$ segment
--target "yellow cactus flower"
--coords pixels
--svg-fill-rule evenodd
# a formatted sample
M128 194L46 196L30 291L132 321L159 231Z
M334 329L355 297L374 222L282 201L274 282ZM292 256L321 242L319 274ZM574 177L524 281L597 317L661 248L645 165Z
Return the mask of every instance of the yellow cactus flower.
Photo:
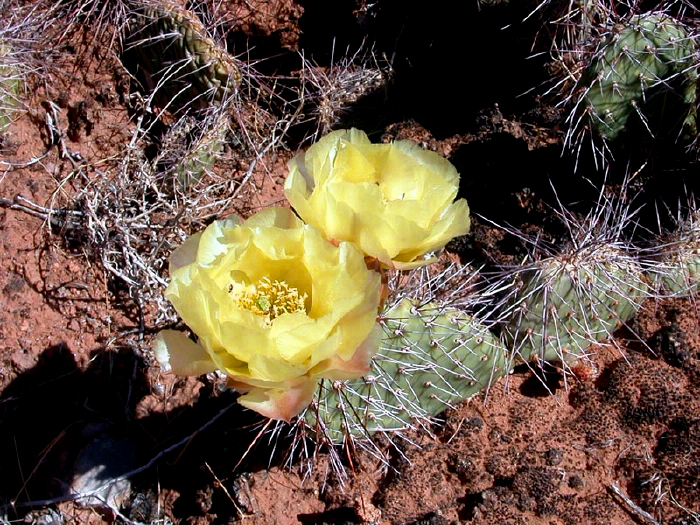
M380 300L381 276L367 269L362 252L349 243L331 244L312 227L303 224L289 209L272 208L263 211L242 222L236 218L215 222L203 232L192 236L173 253L170 262L171 281L165 293L183 320L198 337L196 344L182 332L166 329L157 335L154 350L163 369L182 375L196 375L221 369L229 378L229 384L244 394L239 400L241 404L273 419L290 420L311 402L319 379L341 380L361 377L368 372L371 358L378 348L381 332L376 321Z
M332 132L304 152L298 154L288 164L289 174L285 183L286 196L295 210L304 221L318 229L328 240L352 242L367 255L375 258L390 267L401 269L413 268L431 262L419 259L425 254L443 248L452 238L468 233L470 224L469 209L465 199L454 201L459 187L459 174L451 163L433 152L424 150L410 141L398 141L388 144L372 144L364 132L352 129Z

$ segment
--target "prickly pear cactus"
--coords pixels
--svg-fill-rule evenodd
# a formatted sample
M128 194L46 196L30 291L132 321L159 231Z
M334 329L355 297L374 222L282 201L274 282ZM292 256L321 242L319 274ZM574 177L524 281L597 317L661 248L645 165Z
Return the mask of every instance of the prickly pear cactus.
M609 338L619 326L633 316L646 296L647 289L640 266L632 259L612 245L590 246L571 255L564 254L538 261L518 274L515 294L511 297L504 315L503 338L516 360L530 361L538 358L547 361L559 361L569 366L586 357L589 345Z
M148 88L157 95L160 105L168 105L172 109L179 109L186 106L203 107L223 101L240 83L240 73L231 56L212 39L204 26L195 14L168 0L145 4L130 20L125 54L134 59L145 75Z
M371 374L358 380L329 382L322 380L314 404L301 416L316 436L339 445L347 438L366 437L378 432L400 431L417 424L424 424L444 410L490 386L492 382L506 373L505 353L498 341L479 321L457 309L403 299L383 315L382 322L385 333L379 353L374 358Z
M579 85L584 88L582 107L593 130L608 140L614 140L626 126L631 116L638 115L647 127L648 107L651 98L662 94L666 108L673 102L683 105L685 134L696 135L695 108L697 73L695 67L697 63L695 43L683 25L666 14L653 12L631 17L625 24L616 24L610 34L596 48L586 68ZM649 130L655 135L658 130Z
M700 210L693 211L686 221L680 224L676 232L662 244L655 259L649 263L649 278L656 292L661 295L669 295L677 297L693 296L700 293Z

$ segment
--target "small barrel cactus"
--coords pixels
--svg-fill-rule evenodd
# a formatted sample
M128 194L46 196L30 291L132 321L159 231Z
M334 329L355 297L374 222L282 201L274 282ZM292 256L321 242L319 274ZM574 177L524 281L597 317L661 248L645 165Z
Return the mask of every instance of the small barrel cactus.
M616 24L603 40L599 42L588 61L578 85L582 89L583 97L576 100L577 109L572 116L574 123L587 122L594 131L607 140L615 140L627 125L630 118L636 114L648 129L647 120L651 113L650 103L653 98L663 99L664 112L671 105L681 104L685 116L684 131L688 136L696 133L695 106L697 75L696 47L693 39L682 23L661 12L652 12L633 16L629 20ZM662 130L649 129L652 134L671 134ZM586 118L580 118L583 111Z
M432 303L424 304L404 298L382 315L381 320L385 333L380 350L373 361L371 374L361 379L349 381L321 382L314 402L301 417L317 436L317 440L338 444L348 439L370 436L378 432L394 432L426 424L441 412L485 389L506 373L505 352L494 335L476 319L455 308L445 307Z
M195 14L168 0L155 3L147 3L130 18L125 50L128 56L133 58L144 74L147 87L156 94L159 104L177 110L190 106L198 108L221 102L228 97L241 82L241 74L232 57L208 35L207 30Z
M564 254L537 261L517 274L515 292L511 297L503 314L504 322L502 336L517 360L529 361L533 359L560 361L565 365L572 365L586 356L590 344L608 339L619 326L633 316L646 296L647 287L643 279L641 268L634 260L612 245L603 244L587 247L570 254Z

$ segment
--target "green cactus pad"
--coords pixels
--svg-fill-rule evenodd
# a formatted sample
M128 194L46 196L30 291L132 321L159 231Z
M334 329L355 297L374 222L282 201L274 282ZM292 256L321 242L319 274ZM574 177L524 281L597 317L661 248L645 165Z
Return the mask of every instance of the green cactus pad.
M657 268L657 272L652 279L656 287L658 287L662 294L669 294L675 297L686 297L696 295L700 292L700 242L693 245L686 245L681 248L674 254L669 254L662 268Z
M349 381L321 381L314 403L300 416L323 441L340 444L347 438L367 437L379 432L405 431L416 423L424 425L444 410L472 396L506 373L505 353L496 338L476 319L456 309L404 299L383 314L381 321L385 332L380 350L373 360L371 374L361 379Z
M176 109L186 106L205 107L223 100L240 84L241 78L239 70L230 55L208 36L206 29L196 15L171 2L163 1L155 3L149 3L130 19L126 50L136 61L145 74L148 87L156 93L160 104Z
M651 263L648 273L653 286L656 292L662 295L670 295L676 297L683 297L692 296L700 293L700 211L695 211L661 247L657 259Z
M607 340L619 326L633 316L646 296L647 287L643 280L641 268L635 261L613 246L603 245L586 248L569 255L560 255L539 261L518 274L516 284L516 293L512 296L504 315L503 338L517 360L529 361L535 359L558 361L570 365L585 357L590 344Z
M684 105L686 133L692 135L696 133L694 102L696 95L697 72L694 66L695 44L681 24L664 13L648 13L631 17L625 24L617 24L609 35L597 48L583 75L581 84L585 89L583 107L588 113L588 120L595 131L608 140L614 140L624 128L632 115L641 114L642 106L648 107L651 98L660 94L664 95L664 104L667 108L674 100Z

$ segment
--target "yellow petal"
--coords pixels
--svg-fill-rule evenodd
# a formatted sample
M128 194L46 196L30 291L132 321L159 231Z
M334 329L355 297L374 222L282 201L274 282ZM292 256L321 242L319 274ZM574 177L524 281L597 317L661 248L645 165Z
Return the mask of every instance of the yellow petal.
M216 368L227 374L239 389L249 391L240 402L272 417L287 419L307 405L318 377L314 371L322 370L329 377L355 377L367 369L371 351L357 351L375 328L381 293L381 279L378 273L368 270L362 252L347 242L332 243L324 239L318 231L300 221L289 209L269 209L241 222L237 219L213 223L202 234L187 242L176 257L166 295L183 319L198 337L199 344L182 342L198 353L183 354L180 370L198 370L198 363L206 358L208 369ZM187 355L195 355L195 364L187 365Z
M163 330L157 334L154 343L153 350L162 370L166 373L170 372L178 375L200 375L215 371L217 368L210 356L202 347L191 340L184 333L173 330Z
M271 419L287 421L288 422L311 403L317 386L317 380L305 380L283 389L275 389L253 388L237 400L240 404Z
M308 371L308 366L305 364L294 365L283 360L277 355L273 355L269 356L261 354L251 355L248 361L248 366L250 377L256 379L267 382L278 383L285 383L303 377Z
M397 150L401 151L413 159L417 163L434 173L438 173L444 182L446 187L457 187L459 184L459 173L452 163L431 151L423 149L413 142L405 140L402 140L392 143Z
M300 312L283 315L273 321L270 331L270 337L279 351L279 355L283 360L292 364L301 364L308 361L312 349L320 344L328 337L334 326L333 320L314 320Z
M245 222L246 228L271 228L292 229L302 227L303 223L292 211L286 208L267 208L250 217Z
M371 156L366 155L367 151L360 145L355 145L349 142L344 141L339 149L333 162L333 168L330 174L332 178L329 182L342 181L357 184L369 183L373 185L378 181L377 164Z
M205 266L214 262L219 256L227 251L226 236L226 232L234 229L235 225L239 223L238 217L232 217L224 221L216 221L209 226L205 230L201 235L199 242L197 254L197 263Z
M383 334L383 330L377 323L372 331L363 342L359 345L348 359L344 360L337 356L335 356L312 371L312 375L322 377L333 380L346 380L364 376L370 372L370 365L372 357L375 355L380 344Z
M398 141L391 144L372 144L363 132L353 129L333 132L289 162L290 173L285 184L286 195L299 216L308 224L318 229L327 240L351 242L370 256L389 266L414 267L426 263L425 253L444 247L453 237L469 232L469 210L464 199L454 203L459 187L459 173L449 161L408 141Z
M169 272L171 274L178 269L189 265L195 262L201 236L201 232L187 238L183 244L174 250L170 258Z

